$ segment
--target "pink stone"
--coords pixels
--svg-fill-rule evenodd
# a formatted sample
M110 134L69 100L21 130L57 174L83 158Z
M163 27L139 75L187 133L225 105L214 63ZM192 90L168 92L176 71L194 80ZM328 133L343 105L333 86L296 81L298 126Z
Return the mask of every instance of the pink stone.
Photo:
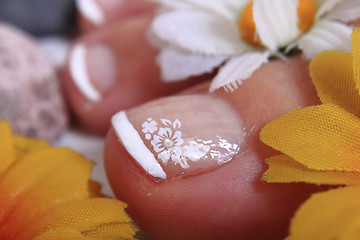
M68 118L64 99L61 92L59 79L57 75L57 71L55 67L32 38L19 30L6 24L0 23L0 120L5 120L9 121L15 134L23 135L40 138L47 140L52 140L67 126Z

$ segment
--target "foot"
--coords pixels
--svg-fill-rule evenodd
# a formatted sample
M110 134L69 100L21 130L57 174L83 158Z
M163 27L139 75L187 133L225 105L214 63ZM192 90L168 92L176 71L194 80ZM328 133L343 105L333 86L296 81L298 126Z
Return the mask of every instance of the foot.
M103 133L109 129L106 140L104 158L109 181L116 196L129 204L128 211L138 225L154 239L283 239L287 234L289 220L301 203L313 193L325 189L317 186L302 184L271 184L260 181L266 167L264 159L277 153L259 141L259 131L266 123L296 108L320 103L308 73L308 63L299 56L291 56L288 62L273 60L261 67L232 94L221 90L209 95L210 76L174 83L164 83L160 81L159 70L155 62L157 51L148 44L145 33L153 14L147 10L138 15L87 33L77 40L72 47L64 74L64 84L70 104L79 120L90 129Z
M175 96L158 99L115 115L112 126L107 136L105 148L105 164L109 180L116 196L129 204L128 212L147 233L155 239L281 239L286 236L289 220L300 204L312 193L322 189L316 186L303 184L271 184L260 181L261 177L266 168L264 159L277 153L259 141L259 131L265 124L279 116L297 107L303 107L320 103L309 77L307 69L308 63L296 56L289 59L287 63L276 59L262 67L236 91L231 94L220 90L213 94L208 93L209 82L204 83ZM149 159L154 159L152 167L148 165ZM169 130L160 132L160 127Z
M63 83L69 104L80 123L93 131L103 134L109 129L111 116L115 114L119 109L126 109L153 99L178 92L209 78L209 76L202 76L182 81L171 83L165 83L160 80L160 71L156 63L157 50L150 45L147 38L146 32L152 18L152 14L150 10L148 12L104 26L101 28L82 35L71 45L63 72Z

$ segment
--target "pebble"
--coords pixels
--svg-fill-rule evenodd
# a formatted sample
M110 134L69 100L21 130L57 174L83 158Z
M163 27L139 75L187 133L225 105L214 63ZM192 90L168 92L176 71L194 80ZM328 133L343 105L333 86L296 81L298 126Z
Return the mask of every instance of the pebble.
M42 50L32 38L25 33L7 24L0 23L0 120L7 120L12 126L14 133L39 138L52 141L67 126L68 118L64 99L60 88L60 84L56 68Z
M74 26L74 22L76 18L76 9L74 0L0 0L0 20L7 22L20 28L36 36L62 33Z

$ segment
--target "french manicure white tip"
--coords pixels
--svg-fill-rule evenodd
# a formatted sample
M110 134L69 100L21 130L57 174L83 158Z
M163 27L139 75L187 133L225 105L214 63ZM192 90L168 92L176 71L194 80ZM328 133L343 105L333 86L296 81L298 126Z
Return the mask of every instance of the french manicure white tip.
M70 72L71 74L75 84L82 94L88 99L95 102L99 102L100 101L102 97L100 93L93 85L90 80L86 63L86 49L84 45L80 44L79 44L75 46L74 45L72 52L71 51L70 64Z
M104 24L105 22L105 18L103 13L101 9L98 5L95 0L76 0L77 7L84 17L94 24L98 26Z
M145 171L154 177L160 178L162 179L166 179L166 174L161 166L157 161L152 153L146 146L138 133L134 127L128 119L125 111L121 111L112 117L112 124L114 128L117 135L122 142L125 148L128 152L142 167Z

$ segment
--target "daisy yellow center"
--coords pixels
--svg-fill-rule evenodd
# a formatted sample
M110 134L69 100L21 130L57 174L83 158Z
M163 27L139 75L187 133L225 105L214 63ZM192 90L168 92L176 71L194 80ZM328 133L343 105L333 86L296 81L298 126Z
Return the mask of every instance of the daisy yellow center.
M250 1L244 9L238 21L238 26L242 35L243 39L255 46L261 46L262 44L260 39L256 34L256 28L255 23L253 19L253 1ZM316 5L315 0L299 0L299 5L297 11L299 21L298 23L298 27L300 31L305 32L310 28L314 20L317 8Z

